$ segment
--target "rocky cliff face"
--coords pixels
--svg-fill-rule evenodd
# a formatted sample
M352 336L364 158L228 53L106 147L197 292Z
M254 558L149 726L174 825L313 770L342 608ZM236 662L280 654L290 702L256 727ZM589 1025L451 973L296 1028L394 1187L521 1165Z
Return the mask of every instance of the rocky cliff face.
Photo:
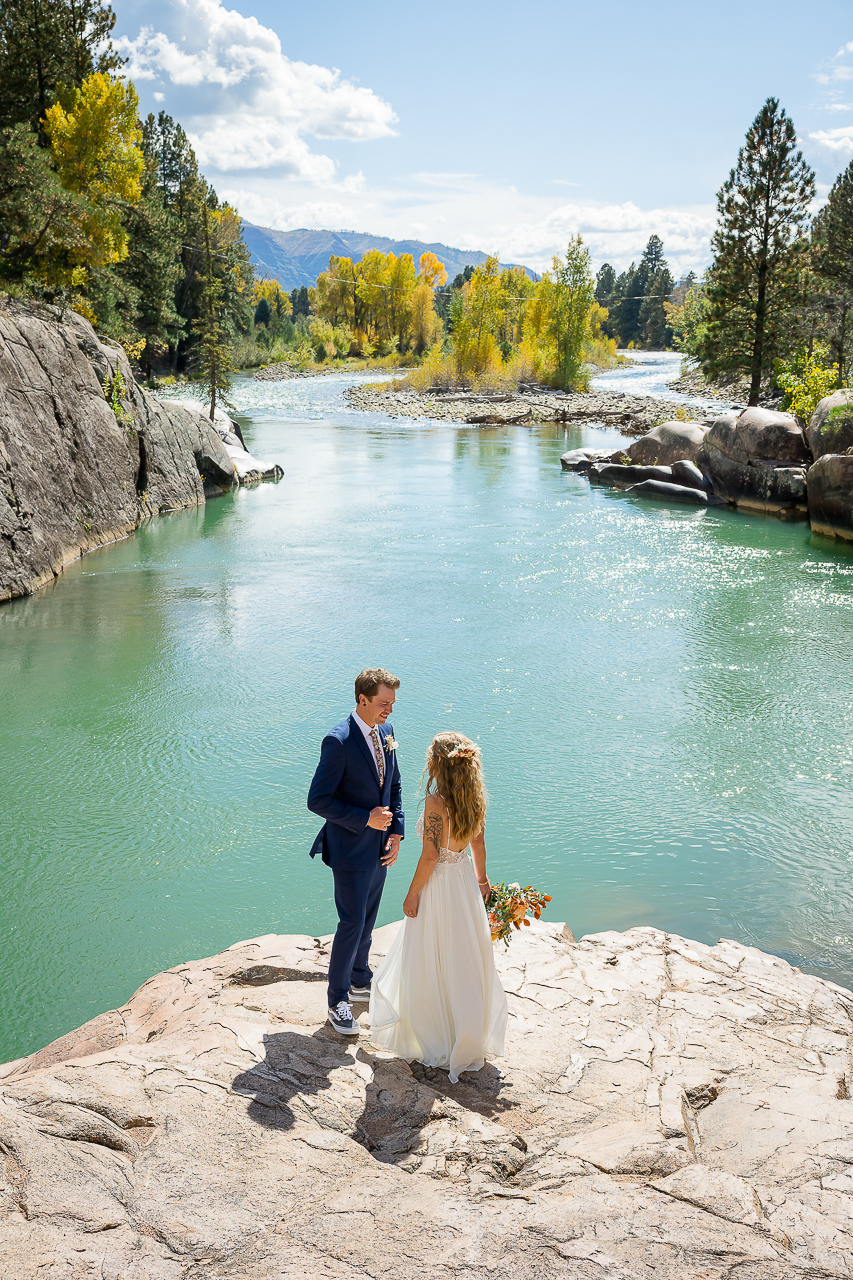
M99 1276L115 1280L397 1280L487 1276L502 1280L822 1280L853 1274L853 1114L851 1064L853 993L801 973L781 960L728 941L711 948L646 927L574 940L562 926L539 924L521 932L498 961L511 1008L505 1058L450 1085L446 1073L408 1064L370 1046L368 1028L354 1044L324 1024L328 939L268 936L154 977L122 1009L103 1015L28 1059L1 1068L0 1275L24 1279ZM397 925L376 934L376 954L386 949Z
M0 307L0 601L32 593L87 550L125 536L151 515L204 503L205 494L221 492L239 482L239 475L227 446L199 410L158 401L135 384L123 350L100 340L88 322L73 312L11 301ZM120 371L126 387L121 414L114 413L104 396L104 379L112 379Z

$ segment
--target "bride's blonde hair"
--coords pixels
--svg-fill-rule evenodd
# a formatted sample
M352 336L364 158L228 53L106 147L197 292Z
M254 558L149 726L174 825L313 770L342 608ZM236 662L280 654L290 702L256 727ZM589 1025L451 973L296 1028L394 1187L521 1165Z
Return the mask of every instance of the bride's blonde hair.
M481 832L485 821L487 800L479 746L461 733L446 731L435 736L427 751L425 774L429 774L426 789L426 795L437 793L444 801L448 812L449 826L456 840L468 841Z

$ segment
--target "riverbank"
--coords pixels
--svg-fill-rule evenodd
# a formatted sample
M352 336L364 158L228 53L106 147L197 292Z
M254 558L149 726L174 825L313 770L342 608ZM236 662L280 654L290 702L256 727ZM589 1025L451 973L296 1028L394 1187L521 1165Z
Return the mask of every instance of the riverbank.
M699 400L716 399L729 402L732 407L743 408L747 407L750 385L749 378L726 377L717 382L710 382L706 380L699 369L688 369L670 382L672 390ZM784 399L784 395L781 391L764 389L759 397L759 406L770 409L777 409Z
M356 1006L362 1033L353 1044L325 1023L325 981L331 937L268 935L151 977L128 1002L29 1057L0 1069L0 1141L6 1160L0 1271L21 1280L56 1272L177 1280L190 1274L228 1280L314 1280L346 1273L435 1280L474 1270L519 1280L603 1275L641 1280L700 1280L737 1273L755 1280L785 1280L802 1273L816 1280L853 1275L853 1115L848 1047L853 993L802 973L778 958L727 940L710 947L648 927L575 939L564 925L536 921L495 954L510 1006L505 1056L451 1085L445 1072L407 1063L371 1046L365 1004ZM397 922L375 932L372 960L375 965L399 929Z
M360 410L384 413L392 417L453 421L471 425L533 424L539 422L588 422L613 427L628 437L641 436L661 422L687 416L683 402L604 391L592 391L584 393L566 393L547 388L520 391L511 395L492 395L469 392L419 392L367 384L346 389L345 396L349 403Z

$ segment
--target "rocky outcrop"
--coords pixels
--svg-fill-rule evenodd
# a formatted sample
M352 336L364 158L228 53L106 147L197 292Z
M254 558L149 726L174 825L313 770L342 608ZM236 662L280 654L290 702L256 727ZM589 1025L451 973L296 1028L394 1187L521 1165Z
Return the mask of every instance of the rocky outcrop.
M451 1086L445 1073L401 1061L371 1047L364 1010L360 1040L343 1040L324 1023L328 939L268 936L154 977L120 1010L104 1015L31 1057L0 1069L0 1144L6 1168L0 1199L0 1273L21 1280L94 1275L132 1280L329 1280L382 1275L383 1280L442 1280L475 1274L522 1280L782 1280L853 1276L853 1082L850 1064L853 994L732 941L708 947L647 927L575 941L561 925L533 924L498 959L510 1006L506 1057ZM397 925L377 931L376 953L386 949Z
M239 482L238 470L226 444L200 410L157 400L135 384L122 348L99 339L87 320L70 311L8 301L0 309L0 601L32 593L86 551L124 537L151 515L204 503L205 496L225 491ZM117 414L106 401L103 385L120 373L126 388Z
M825 454L817 460L807 473L808 507L812 530L816 533L853 542L853 456L845 454Z
M213 427L225 448L226 453L231 462L236 481L241 484L251 484L266 479L280 479L283 475L282 468L273 462L256 459L247 449L239 426L229 418L219 406L214 409ZM205 429L209 426L208 410L198 401L191 399L175 399L167 401L170 407L178 406L201 418Z
M632 443L627 452L632 461L640 465L668 465L679 460L686 459L695 462L709 429L706 422L674 420L658 424L646 434Z
M604 460L591 456L586 464L577 450L560 459L565 470L585 470L591 478L645 497L704 505L726 502L745 509L796 517L807 515L806 470L811 457L800 423L794 416L756 407L742 411L732 411L698 422L671 421L658 426L630 446L626 455L615 454Z
M812 454L816 460L827 454L842 454L853 447L853 390L843 389L835 392L821 400L810 418L806 433L807 442Z
M718 504L723 501L709 492L710 486L694 463L681 459L670 466L640 465L629 465L611 461L593 462L585 469L591 481L629 492L636 496L684 504L704 506ZM564 469L581 469L577 466Z
M715 494L740 507L769 513L805 516L807 512L805 473L810 457L801 426L795 416L759 408L749 408L740 413L732 411L714 419L695 462L711 482Z

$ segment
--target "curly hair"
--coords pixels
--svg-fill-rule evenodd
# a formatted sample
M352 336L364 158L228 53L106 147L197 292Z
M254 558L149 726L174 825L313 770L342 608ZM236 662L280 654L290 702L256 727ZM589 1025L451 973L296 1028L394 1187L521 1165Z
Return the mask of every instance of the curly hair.
M449 826L455 839L469 841L483 829L486 814L487 796L483 776L480 748L462 733L446 731L436 735L428 748L424 773L428 775L426 795L437 794L443 799L448 812Z

